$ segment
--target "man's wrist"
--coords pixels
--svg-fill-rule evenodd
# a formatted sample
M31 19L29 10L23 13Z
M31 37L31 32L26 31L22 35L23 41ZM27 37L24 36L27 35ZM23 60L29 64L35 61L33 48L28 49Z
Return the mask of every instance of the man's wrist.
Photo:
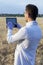
M17 24L17 28L20 29L22 26L19 24Z

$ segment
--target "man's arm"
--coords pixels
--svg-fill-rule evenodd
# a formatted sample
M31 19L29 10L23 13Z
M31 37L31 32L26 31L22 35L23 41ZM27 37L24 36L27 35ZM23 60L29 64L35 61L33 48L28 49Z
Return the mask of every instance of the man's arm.
M14 35L12 35L12 30L10 29L8 29L7 38L8 43L12 43L16 41L21 40L26 38L26 32L25 27L23 27Z

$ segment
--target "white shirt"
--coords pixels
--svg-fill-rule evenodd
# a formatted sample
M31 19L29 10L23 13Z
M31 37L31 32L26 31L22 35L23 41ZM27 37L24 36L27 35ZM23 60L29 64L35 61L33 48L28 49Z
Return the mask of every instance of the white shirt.
M18 44L15 52L15 61L14 65L34 65L35 61L36 50L40 41L40 40L42 36L41 30L36 21L32 21L25 24L27 25L23 27L14 35L12 35L12 30L8 29L7 38L8 43L12 43L18 40L20 40L24 39L19 45Z
M30 22L26 23L26 26L22 27L17 33L13 35L12 32L12 30L10 29L8 29L7 38L8 43L12 43L19 40L27 38L26 37L26 27L27 27L31 26L33 22Z

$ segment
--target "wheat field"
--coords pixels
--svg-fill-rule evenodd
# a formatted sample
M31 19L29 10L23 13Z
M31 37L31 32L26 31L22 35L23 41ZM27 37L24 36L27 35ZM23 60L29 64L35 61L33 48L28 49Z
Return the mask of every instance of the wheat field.
M6 21L6 17L0 17L0 65L13 65L14 61L14 54L16 46L16 42L14 45L14 43L12 44L8 44L6 40L7 34ZM36 54L36 61L35 65L43 65L43 40L42 38L37 49ZM43 34L43 17L39 17L41 18L37 18L37 21L42 31L42 36ZM17 17L17 20L23 27L26 23L24 17ZM15 28L13 31L13 35L14 34L19 30Z

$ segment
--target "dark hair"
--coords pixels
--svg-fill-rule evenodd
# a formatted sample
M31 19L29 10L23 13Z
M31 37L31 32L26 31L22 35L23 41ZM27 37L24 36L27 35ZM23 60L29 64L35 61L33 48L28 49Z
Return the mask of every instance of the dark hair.
M38 15L38 10L37 6L36 6L32 4L28 4L26 7L26 12L28 12L29 17L30 17L34 20L36 20L36 18Z

